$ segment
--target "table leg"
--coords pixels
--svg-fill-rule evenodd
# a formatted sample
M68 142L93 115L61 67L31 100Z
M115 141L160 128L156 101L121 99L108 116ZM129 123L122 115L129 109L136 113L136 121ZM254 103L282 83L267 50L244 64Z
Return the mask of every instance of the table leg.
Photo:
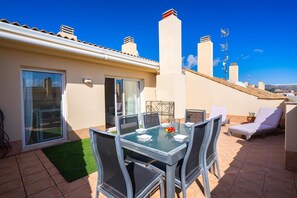
M174 198L175 196L175 171L177 164L178 163L172 165L168 165L167 163L166 168L166 197L169 198Z

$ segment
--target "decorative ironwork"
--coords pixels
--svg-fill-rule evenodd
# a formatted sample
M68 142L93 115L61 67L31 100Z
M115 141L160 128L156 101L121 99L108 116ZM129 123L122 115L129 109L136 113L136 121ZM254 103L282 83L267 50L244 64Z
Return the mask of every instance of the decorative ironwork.
M174 102L170 101L146 101L146 112L157 112L159 113L161 122L174 122Z
M4 128L4 115L1 109L0 110L0 158L2 158L6 156L8 152L11 148L9 141L9 138L7 134L5 133Z

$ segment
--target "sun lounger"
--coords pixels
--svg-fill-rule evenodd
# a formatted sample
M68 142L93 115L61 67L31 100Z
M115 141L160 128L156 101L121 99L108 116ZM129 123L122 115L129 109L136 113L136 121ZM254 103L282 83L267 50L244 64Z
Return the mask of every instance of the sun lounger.
M231 135L232 133L241 134L246 136L246 140L250 139L252 135L257 134L263 134L275 131L278 127L279 126L279 122L282 116L282 110L277 108L260 108L258 113L253 123L241 124L242 125L230 126L228 128L228 134Z
M221 107L219 106L213 106L211 109L211 111L209 117L209 118L213 118L217 116L222 115L222 120L221 124L224 125L229 122L229 119L227 117L227 108L222 106Z

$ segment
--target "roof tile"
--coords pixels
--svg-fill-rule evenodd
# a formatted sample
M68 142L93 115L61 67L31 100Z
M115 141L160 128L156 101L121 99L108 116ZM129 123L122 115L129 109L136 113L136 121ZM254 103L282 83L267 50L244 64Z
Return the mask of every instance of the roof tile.
M243 87L238 85L234 83L229 82L223 79L212 77L206 75L189 69L184 69L187 71L195 74L208 79L216 82L229 87L245 93L251 95L252 95L260 99L276 100L280 99L285 100L287 100L287 97L270 92L265 90L261 90L257 88L249 87Z
M157 61L149 59L143 57L137 56L122 52L121 51L109 48L108 48L104 46L94 44L84 41L79 40L75 41L73 38L63 37L59 34L56 34L52 32L47 32L47 31L43 29L41 30L37 30L39 29L35 27L31 28L27 25L25 24L21 26L18 22L12 22L12 23L7 20L8 19L2 18L4 19L0 19L0 22L6 23L22 27L23 28L29 29L41 32L47 34L59 37L70 40L77 42L86 44L97 47L102 49L106 49L115 52L128 55L134 57L139 58L141 59L150 61L158 63L157 62Z

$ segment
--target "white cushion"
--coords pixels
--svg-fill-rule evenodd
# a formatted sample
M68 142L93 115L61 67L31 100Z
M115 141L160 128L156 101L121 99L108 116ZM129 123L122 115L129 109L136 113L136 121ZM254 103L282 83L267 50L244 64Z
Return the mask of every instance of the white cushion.
M254 123L258 123L268 125L270 125L274 127L277 127L280 119L282 115L282 110L277 108L260 108L255 120Z
M217 116L222 115L222 122L223 124L226 120L227 108L225 107L213 106L215 107L212 107L209 117L209 118L213 118Z

